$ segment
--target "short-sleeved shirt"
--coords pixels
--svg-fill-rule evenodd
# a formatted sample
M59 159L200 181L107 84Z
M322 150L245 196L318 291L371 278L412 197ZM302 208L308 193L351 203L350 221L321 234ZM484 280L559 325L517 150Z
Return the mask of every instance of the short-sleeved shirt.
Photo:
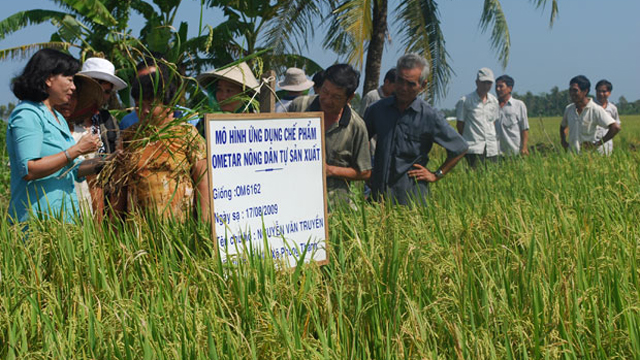
M384 97L381 85L379 88L372 90L365 94L361 100L359 110L359 116L363 117L367 108Z
M276 113L285 113L289 111L288 108L290 104L296 97L297 96L285 96L282 98L276 103L275 110Z
M377 135L378 139L371 181L372 197L378 201L383 196L400 204L408 204L412 201L425 201L429 191L427 181L418 181L408 176L407 172L412 169L414 164L419 164L426 167L429 161L429 154L434 142L445 148L449 156L456 156L462 154L468 149L468 145L462 137L445 119L442 113L432 108L422 98L416 98L402 113L396 105L396 97L392 96L380 100L369 108L365 115L365 121L370 137Z
M615 121L619 126L621 123L617 108L612 102L608 102L606 108L603 107ZM598 151L605 154L611 154L613 147L613 140L611 139L599 147ZM605 136L609 129L598 126L596 130L596 140L600 140ZM598 99L593 99L594 102L599 105L602 106L597 100Z
M366 127L363 120L359 116L349 105L344 107L340 120L325 130L325 156L326 164L335 166L353 168L361 172L371 170L371 159ZM315 96L304 96L298 97L289 105L289 112L302 112L321 111L319 102L319 98L316 94ZM341 196L340 193L349 192L349 184L347 180L335 177L327 177L327 190L330 196Z
M21 101L11 113L7 129L7 146L11 168L11 197L9 205L9 216L15 221L20 222L28 220L30 212L39 217L45 218L50 216L61 217L66 222L72 223L78 212L78 203L73 181L77 179L77 166L80 162L79 158L52 174L39 179L26 181L22 178L28 174L28 162L59 153L76 144L64 118L59 112L54 110L58 121L43 102Z
M562 121L561 126L569 128L569 136L568 141L572 150L579 152L582 142L593 142L597 140L596 135L597 126L607 128L616 121L600 106L590 99L580 114L577 112L575 103L570 104L566 107Z
M464 127L462 135L469 146L468 154L484 154L488 157L499 155L499 146L496 131L495 123L499 117L499 104L497 98L489 93L484 103L475 90L473 92L461 98L456 105L456 116L458 121L464 122Z
M143 126L138 123L123 131L124 160L119 163L113 176L121 185L121 190L125 188L127 200L127 212L137 211L148 212L154 212L165 218L171 218L182 220L194 211L196 185L192 178L192 170L198 161L206 158L206 146L204 140L193 126L188 124L179 124L166 129L148 124Z
M496 123L496 128L500 146L500 153L507 155L515 155L519 154L521 147L521 133L529 128L526 104L520 100L511 97L499 111L499 119Z

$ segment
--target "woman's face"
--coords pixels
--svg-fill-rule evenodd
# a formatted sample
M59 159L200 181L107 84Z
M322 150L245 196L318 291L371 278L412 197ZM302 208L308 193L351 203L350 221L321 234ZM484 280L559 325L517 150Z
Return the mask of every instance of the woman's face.
M221 110L229 112L235 112L242 104L240 99L229 101L227 100L242 93L242 88L240 85L224 80L220 80L217 84L216 95L216 99L221 106Z
M75 89L75 85L73 80L73 76L67 76L63 74L59 74L57 75L51 75L45 82L47 86L47 92L49 96L48 100L51 106L60 105L69 102L73 93Z
M69 101L65 103L58 105L55 106L55 109L61 113L65 119L69 119L70 117L74 112L77 105L77 93L78 92L74 91L71 96Z

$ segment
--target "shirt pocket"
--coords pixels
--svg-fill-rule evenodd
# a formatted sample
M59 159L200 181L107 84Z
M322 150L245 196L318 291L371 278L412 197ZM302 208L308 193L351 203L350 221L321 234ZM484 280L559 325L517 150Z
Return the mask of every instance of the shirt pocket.
M595 122L589 117L584 117L580 122L580 132L583 137L588 137L594 134L595 130Z
M505 114L505 115L502 119L502 127L510 129L515 127L518 125L517 118L514 114Z
M424 153L425 153L425 149L423 149L428 141L429 134L424 134L412 132L405 132L401 138L397 142L397 154L402 158L414 158Z

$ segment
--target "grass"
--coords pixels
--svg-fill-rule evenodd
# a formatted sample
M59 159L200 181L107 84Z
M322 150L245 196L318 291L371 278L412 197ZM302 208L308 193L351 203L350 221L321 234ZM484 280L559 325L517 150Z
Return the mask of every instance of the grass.
M329 266L310 265L278 273L271 261L254 259L233 269L218 262L205 224L168 224L159 220L133 221L112 227L92 222L77 227L54 222L32 223L28 239L4 220L0 224L0 359L74 358L81 359L632 359L640 359L640 168L640 154L633 147L640 143L640 117L622 117L623 128L611 157L549 151L477 172L464 172L464 164L432 188L432 205L421 208L397 207L359 202L359 209L338 209L330 218L331 243ZM545 130L558 148L558 119L530 119L532 144L547 143Z

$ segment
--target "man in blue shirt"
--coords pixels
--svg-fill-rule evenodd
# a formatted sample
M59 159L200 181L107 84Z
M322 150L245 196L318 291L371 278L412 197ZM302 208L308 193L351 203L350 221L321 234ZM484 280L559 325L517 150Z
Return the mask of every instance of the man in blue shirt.
M428 193L428 183L438 181L455 166L467 151L468 146L462 137L447 122L442 114L434 109L418 96L426 87L429 68L427 61L417 54L406 54L399 59L396 66L397 72L395 95L381 100L370 106L365 113L365 120L370 137L377 135L378 139L371 181L372 196L376 200L386 199L404 205L414 202L425 204ZM426 168L429 159L428 155L434 142L446 148L448 157L434 173Z

